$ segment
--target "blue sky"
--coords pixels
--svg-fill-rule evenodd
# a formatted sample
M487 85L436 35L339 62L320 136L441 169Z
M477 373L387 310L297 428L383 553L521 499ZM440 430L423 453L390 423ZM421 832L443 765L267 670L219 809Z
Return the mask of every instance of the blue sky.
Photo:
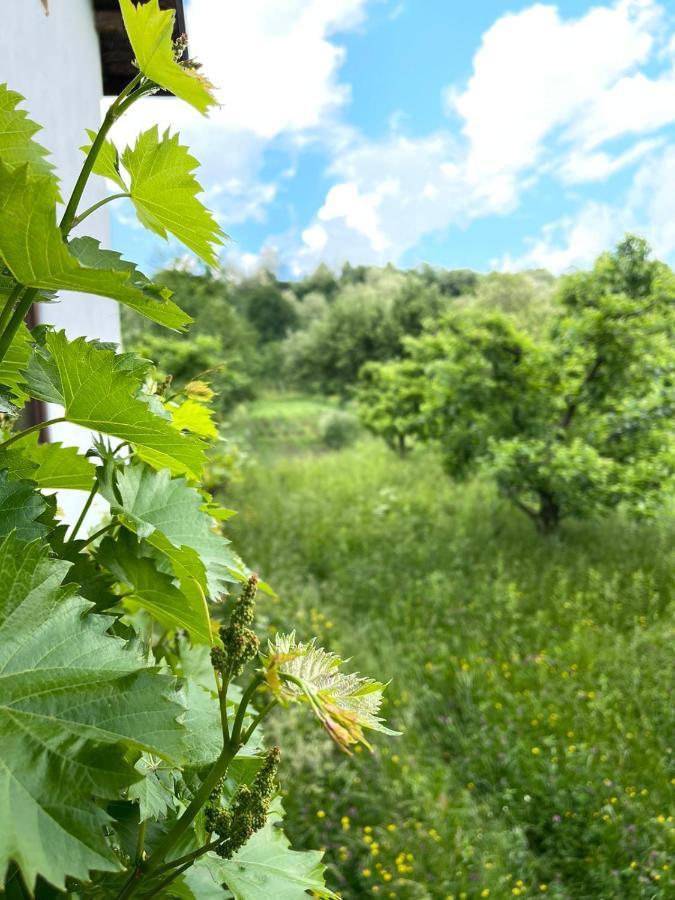
M557 273L585 265L629 228L645 234L661 257L675 261L675 4L650 0L623 0L595 4L574 0L554 4L481 0L471 4L438 0L246 0L188 0L187 13L191 50L217 85L222 106L207 121L170 99L151 99L118 129L117 141L129 140L153 120L179 130L203 164L201 179L206 199L233 240L224 249L223 262L247 272L266 264L286 275L300 276L323 261L337 268L344 262L415 266L424 261L448 267L513 270L543 266ZM153 269L183 252L176 244L161 245L137 228L124 207L114 215L114 244Z

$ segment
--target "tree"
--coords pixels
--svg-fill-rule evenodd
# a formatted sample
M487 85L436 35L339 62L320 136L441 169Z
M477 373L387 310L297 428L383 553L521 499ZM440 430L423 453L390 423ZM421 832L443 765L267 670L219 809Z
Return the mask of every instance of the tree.
M329 394L349 395L356 383L360 369L365 363L400 357L403 353L403 341L406 335L421 333L425 320L438 317L446 307L446 301L436 287L427 285L416 272L403 273L387 267L369 271L365 279L343 287L332 302L326 305L324 315L313 320L305 330L292 333L285 344L286 369L290 378L300 385Z
M464 312L449 316L441 326L408 343L409 359L418 367L424 387L423 412L429 437L439 448L449 475L460 479L481 468L491 471L501 492L523 511L543 534L556 532L563 517L599 514L622 504L635 515L649 512L672 482L675 468L672 434L675 368L674 325L675 276L665 264L651 259L644 240L629 235L614 252L601 255L592 270L563 278L557 299L558 309L545 338L535 341L504 315Z
M378 436L383 438L389 447L403 456L410 450L410 439L416 437L424 438L424 420L420 410L424 401L423 368L412 358L378 363L366 363L361 370L356 394L360 419L367 428Z

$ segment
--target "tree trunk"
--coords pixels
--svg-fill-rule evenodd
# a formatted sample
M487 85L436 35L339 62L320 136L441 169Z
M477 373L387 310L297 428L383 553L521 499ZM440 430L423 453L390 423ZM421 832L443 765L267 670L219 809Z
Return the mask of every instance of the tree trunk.
M551 535L558 531L560 523L560 509L558 504L554 495L540 491L540 504L539 509L536 514L536 523L539 533L543 535Z
M404 457L407 452L406 442L406 438L404 434L399 433L397 436L398 445L397 449L400 457Z

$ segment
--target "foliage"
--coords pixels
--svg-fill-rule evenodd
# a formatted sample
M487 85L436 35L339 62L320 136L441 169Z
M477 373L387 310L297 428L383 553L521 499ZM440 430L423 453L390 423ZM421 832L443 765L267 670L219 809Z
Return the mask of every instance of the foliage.
M0 772L0 881L8 896L125 898L159 896L189 898L234 895L242 900L259 898L262 871L267 896L326 896L320 853L293 852L276 827L279 748L264 749L257 728L283 697L290 674L279 664L270 687L270 661L260 654L254 630L256 592L272 590L249 571L222 532L233 512L216 504L202 481L208 451L219 445L209 387L190 372L194 354L217 356L221 348L202 339L184 353L176 341L164 346L165 362L182 365L177 383L158 379L151 361L95 340L71 339L44 323L29 331L23 321L34 302L50 301L55 292L74 290L111 297L157 324L181 331L191 320L173 301L168 286L151 282L133 266L89 237L70 238L71 230L102 204L80 212L82 193L91 174L109 177L122 191L103 202L130 195L141 223L164 238L170 231L211 266L224 235L200 200L195 161L175 137L152 128L120 155L106 136L115 121L140 98L164 88L204 111L214 102L209 83L184 56L185 42L172 43L174 13L161 10L157 0L141 4L120 0L139 73L109 108L100 130L90 133L82 171L58 223L59 188L44 150L32 140L38 129L20 108L20 95L0 87L0 389L2 440L0 444ZM381 685L345 675L340 696L334 683L311 688L312 702L329 714L356 739L362 725L386 731L376 716ZM86 456L71 447L37 443L40 430L63 420L95 433ZM83 491L82 514L72 527L60 520L53 488ZM56 404L62 411L55 419L22 428L23 409L30 398ZM107 504L106 524L86 537L80 536L95 496Z
M341 449L354 443L361 431L358 419L352 414L345 410L335 410L322 416L319 423L323 443L331 450Z
M339 755L327 743L322 754L305 753L308 723L289 716L272 724L275 740L293 742L286 798L290 832L299 846L326 846L330 887L347 897L458 898L554 897L558 900L655 900L672 894L672 735L675 724L670 692L673 627L673 522L670 507L661 519L636 525L615 513L602 522L569 522L556 542L544 542L484 479L457 485L445 477L435 457L424 446L402 461L372 440L336 454L289 453L284 442L274 462L248 466L236 493L248 502L232 526L237 543L272 575L281 602L270 609L270 636L290 611L336 653L349 652L355 668L396 677L385 697L385 712L393 711L405 734L375 759L356 750L353 769L336 765Z
M364 425L375 434L383 438L389 447L403 456L410 449L409 444L410 439L424 434L424 418L420 412L424 400L423 369L415 360L403 359L381 363L367 363L361 368L357 397L359 414Z
M403 337L420 333L424 321L428 318L437 318L445 306L445 301L437 287L426 285L417 273L401 273L388 268L369 272L365 280L342 288L327 307L324 315L312 320L306 329L291 334L285 344L286 367L291 381L306 390L348 396L357 379L359 371L366 362L384 360L403 355Z
M674 402L673 383L675 372L675 276L666 265L649 259L647 245L640 239L628 236L613 253L600 256L592 272L566 277L560 285L559 310L551 321L547 338L532 339L506 316L476 312L458 312L408 345L408 370L365 372L365 414L375 431L388 436L398 405L390 385L392 379L402 400L412 396L412 416L422 413L424 437L438 444L448 473L459 479L482 467L489 467L502 493L523 510L543 533L556 531L562 518L602 513L620 504L640 515L652 510L672 482L675 466L671 437ZM384 384L383 414L371 396ZM400 377L409 381L408 395L401 394Z

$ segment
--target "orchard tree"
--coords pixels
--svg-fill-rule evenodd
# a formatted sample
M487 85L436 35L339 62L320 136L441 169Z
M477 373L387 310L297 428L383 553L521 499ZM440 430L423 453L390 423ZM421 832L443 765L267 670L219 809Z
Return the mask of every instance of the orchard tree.
M389 447L403 457L411 449L410 442L414 437L423 437L424 427L421 408L424 401L423 368L411 358L380 363L368 363L362 368L356 395L357 399L359 416L364 425L375 434L383 438Z
M675 353L673 342L675 275L665 264L650 259L646 241L630 235L613 252L601 255L592 270L562 278L558 295L558 308L545 337L537 341L522 331L506 315L464 312L447 318L440 328L408 343L411 362L416 364L424 390L423 410L428 436L439 445L449 475L460 479L481 468L491 470L500 490L546 534L556 532L563 517L596 515L622 504L634 514L650 513L672 482L675 471L673 432Z

